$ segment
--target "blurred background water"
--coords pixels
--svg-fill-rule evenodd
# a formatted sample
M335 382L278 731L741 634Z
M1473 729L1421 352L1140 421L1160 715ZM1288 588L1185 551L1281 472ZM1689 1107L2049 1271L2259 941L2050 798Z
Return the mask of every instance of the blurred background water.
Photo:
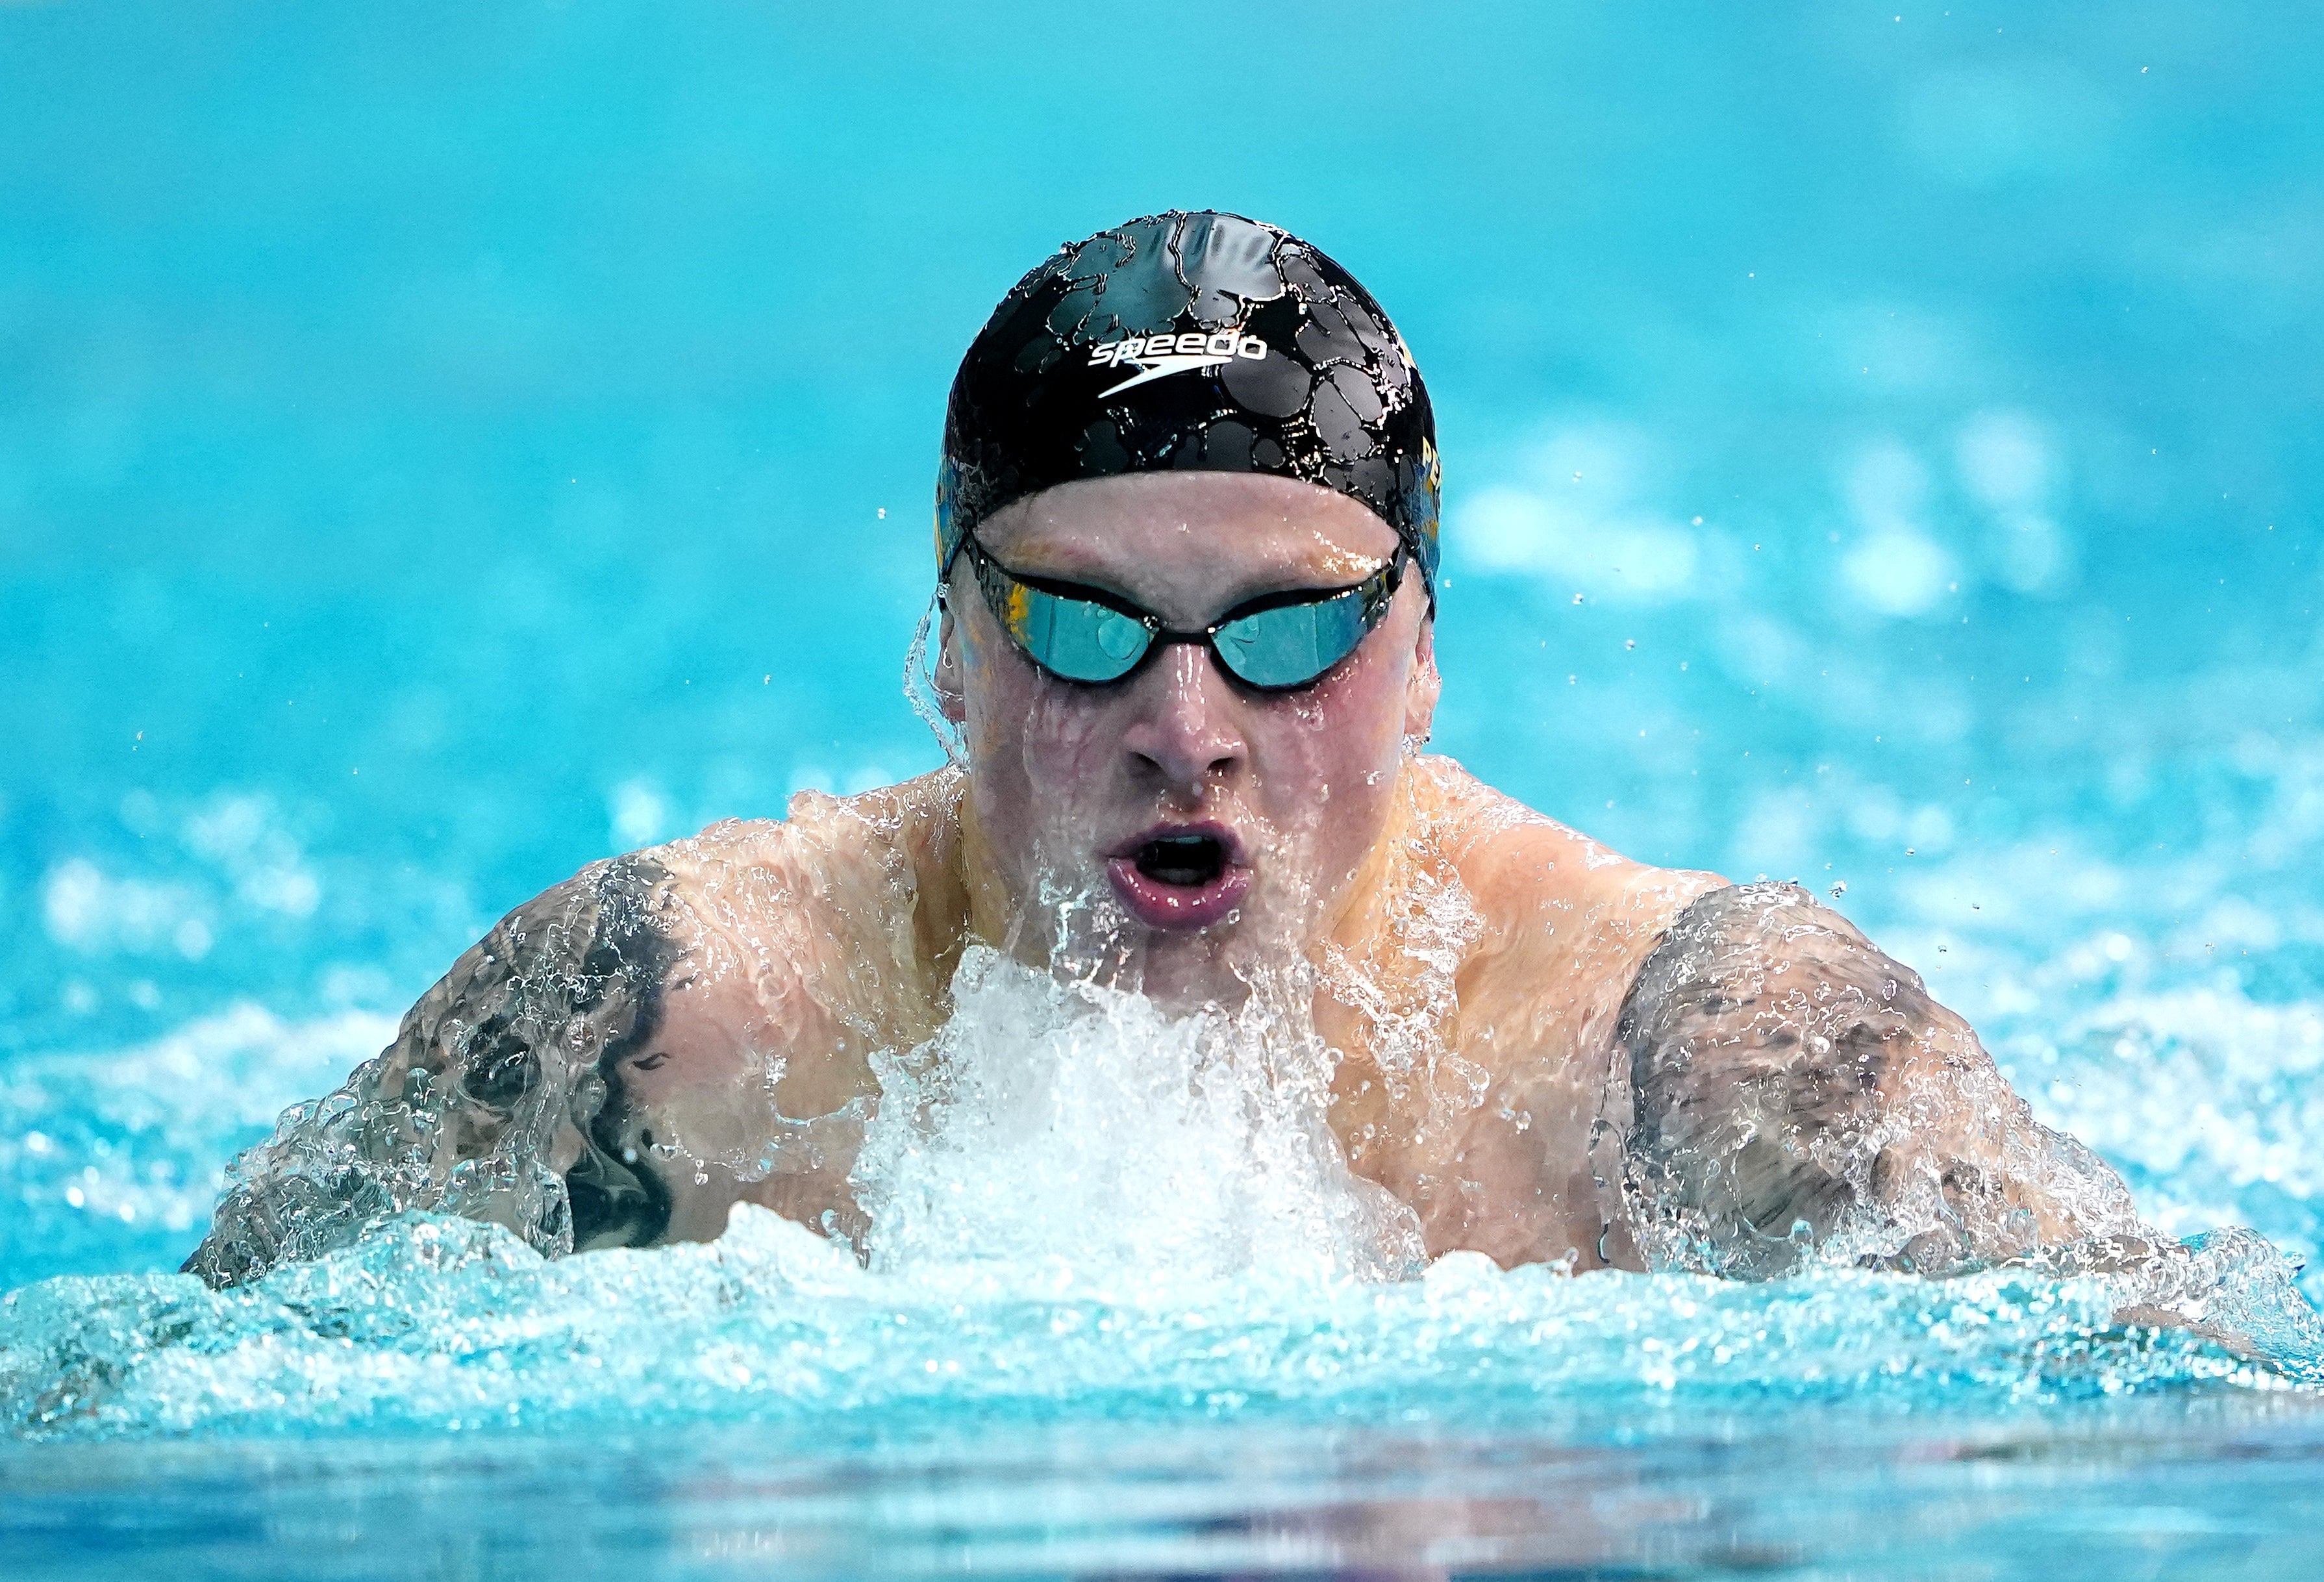
M931 469L953 362L1001 291L1059 242L1166 206L1231 208L1303 233L1350 266L1394 312L1431 384L1447 467L1441 745L1492 782L1642 858L1813 884L1974 1018L2045 1116L2098 1144L2168 1229L2249 1223L2298 1257L2315 1249L2324 1169L2324 670L2319 651L2324 12L2299 5L1252 4L790 6L690 2L309 7L0 4L0 1288L54 1274L172 1268L199 1234L224 1159L387 1039L398 1012L502 911L595 856L936 763L896 679L927 587Z

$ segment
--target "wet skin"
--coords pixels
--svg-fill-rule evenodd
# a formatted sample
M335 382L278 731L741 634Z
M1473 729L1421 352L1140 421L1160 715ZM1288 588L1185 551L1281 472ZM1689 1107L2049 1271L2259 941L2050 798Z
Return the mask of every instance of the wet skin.
M624 1077L646 1126L699 1157L733 1143L751 1069L771 1055L787 1062L774 1100L786 1116L814 1116L877 1090L863 1055L880 1043L924 1037L941 1019L947 975L971 937L1076 971L1096 963L1167 1004L1235 1004L1253 976L1290 956L1329 965L1314 1011L1325 1039L1343 1052L1332 1120L1353 1166L1419 1209L1431 1252L1474 1247L1507 1263L1570 1257L1583 1268L1603 1262L1609 1206L1590 1176L1590 1133L1602 1099L1616 1011L1644 956L1680 907L1720 880L1637 865L1482 785L1446 759L1407 754L1406 738L1425 738L1439 689L1425 587L1407 575L1383 624L1311 689L1266 694L1231 680L1201 647L1174 644L1115 687L1080 687L1044 674L1009 641L964 572L947 597L937 687L968 743L970 766L845 800L803 795L787 820L723 826L658 853L691 895L742 869L761 881L693 909L702 947L733 966L682 972L669 994L662 1037ZM1259 594L1352 585L1393 555L1394 533L1359 503L1313 486L1265 476L1194 473L1135 476L1062 486L1011 506L979 530L985 547L1011 570L1105 587L1188 630ZM1249 877L1240 905L1208 927L1153 927L1120 902L1108 860L1148 830L1195 825L1226 831ZM851 1214L841 1165L829 1168L746 1185L726 1170L671 1169L675 1235L714 1235L738 1196L807 1220ZM1435 1002L1443 1009L1438 1082L1383 1068L1375 1055L1383 1022L1400 1025ZM1467 933L1449 982L1415 964L1427 896L1464 893ZM901 968L867 978L868 958Z
M864 1228L846 1180L862 1108L878 1096L870 1055L919 1044L944 1022L950 975L971 940L1056 970L1138 988L1172 1008L1293 994L1340 1059L1329 1119L1351 1166L1416 1210L1430 1254L1472 1248L1500 1261L1642 1267L1656 1219L1636 1189L1718 1223L1680 1248L1732 1243L1732 1272L1776 1272L1799 1224L1820 1235L1863 1204L1907 1205L1934 1229L1891 1261L1934 1271L2135 1228L2119 1182L2087 1155L2062 1165L1967 1028L1851 928L1798 893L1734 891L1716 875L1637 865L1420 751L1439 692L1425 586L1407 575L1382 623L1312 688L1266 693L1232 680L1199 644L1169 644L1120 684L1080 686L1042 672L1009 640L964 567L949 588L936 680L945 711L964 731L968 764L845 800L803 792L785 820L730 821L650 854L668 874L658 930L678 952L652 1036L615 1061L616 1146L646 1161L670 1193L666 1238L714 1238L738 1199L855 1235ZM1358 503L1316 486L1263 476L1141 474L1065 486L1017 503L978 529L986 550L1017 573L1105 588L1189 631L1267 593L1352 586L1394 554L1393 532Z
M1008 640L969 578L954 576L937 680L949 714L966 732L972 866L990 874L1014 909L1020 955L1123 953L1122 971L1164 1004L1235 1004L1246 991L1242 975L1337 930L1389 824L1405 737L1425 737L1438 689L1425 590L1417 573L1406 577L1385 621L1346 659L1306 689L1264 693L1231 679L1201 645L1163 646L1128 680L1100 688L1062 681L1042 672ZM980 529L981 541L1012 570L1123 595L1179 630L1200 629L1244 600L1269 593L1350 587L1388 561L1397 544L1389 528L1355 501L1313 486L1259 476L1194 474L1120 477L1052 489L1001 512ZM1148 834L1192 828L1215 831L1231 849L1240 904L1188 924L1140 907L1124 854ZM1061 915L1038 901L1044 890L1070 895Z
M2144 1272L2152 1291L2201 1291L2200 1269L2143 1229L2121 1180L2090 1152L2038 1124L1966 1024L1853 927L1800 890L1637 865L1421 751L1439 691L1425 585L1410 573L1375 629L1310 687L1270 693L1231 679L1200 643L1170 643L1118 684L1092 688L1047 675L1013 644L964 566L949 587L936 676L943 708L965 737L964 764L845 800L802 792L783 820L738 821L589 869L512 911L411 1009L392 1044L322 1106L294 1115L226 1197L188 1269L226 1284L350 1240L371 1216L417 1207L498 1221L548 1252L715 1237L740 1200L865 1242L849 1178L878 1087L873 1057L918 1049L945 1025L953 972L975 941L1056 973L1141 991L1169 1009L1245 1005L1337 1051L1327 1118L1351 1167L1414 1209L1429 1254L1474 1249L1499 1261L1780 1275L1815 1255L1937 1274L2023 1258L2064 1272ZM1395 553L1391 530L1347 496L1268 476L1141 474L1067 485L1018 502L979 526L984 549L1019 575L1099 587L1186 633L1267 595L1355 586ZM2126 1321L2207 1322L2149 1294L2125 1308ZM318 1179L301 1163L318 1156L347 1164Z

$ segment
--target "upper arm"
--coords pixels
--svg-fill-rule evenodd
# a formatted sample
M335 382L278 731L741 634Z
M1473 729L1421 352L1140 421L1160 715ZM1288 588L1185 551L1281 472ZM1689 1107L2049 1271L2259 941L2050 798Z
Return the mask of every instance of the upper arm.
M1407 1064L1427 1073L1413 1127L1413 1179L1403 1188L1421 1208L1432 1251L1458 1246L1488 1252L1505 1264L1572 1257L1575 1268L1623 1260L1627 1237L1607 1235L1612 1212L1596 1147L1618 1011L1640 963L1688 901L1720 882L1714 875L1642 865L1498 793L1476 787L1465 828L1440 842L1458 883L1432 889L1429 874L1408 885L1423 926L1390 934L1385 965L1426 982L1430 963L1457 963L1457 972L1432 995L1407 994L1398 1032L1442 1030L1451 1046Z
M1962 1019L1933 1000L1917 976L1881 952L1844 920L1790 885L1757 884L1711 892L1686 908L1641 967L1617 1022L1617 1080L1627 1076L1629 1115L1621 1165L1627 1217L1648 1263L1748 1275L1779 1274L1796 1265L1809 1244L1833 1243L1867 1261L1939 1272L2136 1227L2135 1215L2119 1179L2085 1148L2036 1123Z
M412 1208L444 1212L505 1225L545 1253L650 1241L668 1221L669 1196L646 1159L622 1141L625 1100L619 1062L657 1030L663 985L681 953L669 928L669 874L649 857L631 856L595 865L510 913L404 1016L395 1041L330 1096L287 1111L272 1139L238 1159L208 1236L184 1267L218 1286L254 1278L284 1260L312 1257L353 1243L375 1220Z

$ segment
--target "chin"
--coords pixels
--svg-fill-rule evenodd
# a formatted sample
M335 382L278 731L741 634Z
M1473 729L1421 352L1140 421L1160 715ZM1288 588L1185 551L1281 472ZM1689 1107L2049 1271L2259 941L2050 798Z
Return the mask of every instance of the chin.
M1239 970L1225 939L1191 941L1182 935L1156 939L1143 954L1140 992L1160 1007L1176 1013L1189 1013L1213 1006L1231 1012L1240 1007L1251 994L1249 979Z

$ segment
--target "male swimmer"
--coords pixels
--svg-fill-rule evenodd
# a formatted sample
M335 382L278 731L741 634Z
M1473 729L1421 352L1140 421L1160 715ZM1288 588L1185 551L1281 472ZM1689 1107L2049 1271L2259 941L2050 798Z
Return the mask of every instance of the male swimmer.
M1170 213L1111 228L1048 259L1010 291L969 349L951 393L936 502L940 621L932 693L956 741L951 767L845 800L803 792L782 821L724 822L694 838L593 865L509 915L410 1012L393 1045L244 1159L190 1270L220 1285L348 1243L379 1217L417 1207L503 1223L546 1253L715 1238L741 1200L863 1243L869 1228L849 1175L882 1052L913 1050L945 1024L955 966L980 942L1043 972L1132 989L1176 1013L1290 994L1336 1057L1327 1121L1350 1169L1409 1207L1428 1254L1473 1248L1501 1262L1780 1274L1821 1244L1866 1265L1942 1273L2016 1257L2100 1267L2143 1245L2127 1191L2089 1152L2037 1124L1966 1025L1854 928L1799 889L1635 864L1423 752L1437 696L1438 466L1429 398L1402 339L1357 281L1307 243L1233 215Z

